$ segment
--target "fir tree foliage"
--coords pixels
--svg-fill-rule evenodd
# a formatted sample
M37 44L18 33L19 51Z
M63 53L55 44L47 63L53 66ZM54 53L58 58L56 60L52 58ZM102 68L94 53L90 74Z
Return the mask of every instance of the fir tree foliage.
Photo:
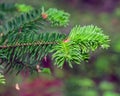
M11 3L1 3L0 6L0 24L4 24L2 23L7 21L6 20L11 18L11 16L12 18L14 14L19 14L27 12L34 9L33 8L33 7L28 5L22 4L15 3L17 4ZM11 14L12 12L12 16Z
M0 11L5 11L3 12L9 11L7 12L12 11L16 11L23 12L27 12L34 9L33 8L33 7L29 5L24 4L20 4L16 3L17 4L11 3L1 3L0 6Z
M62 68L64 63L64 62L68 62L69 66L72 67L73 62L77 64L81 64L79 63L83 60L85 60L89 57L89 53L92 51L96 51L94 50L98 48L98 47L107 48L109 47L109 38L108 36L103 34L102 30L96 26L90 25L86 26L82 26L84 27L79 26L75 26L71 31L66 40L61 42L57 45L54 48L53 46L52 52L55 52L52 57L53 57L54 60L55 58L55 65L58 65L58 67Z
M52 57L54 60L54 64L61 68L64 66L64 62L68 62L68 63L71 68L73 63L80 64L81 61L84 60L88 59L89 54L91 50L93 51L99 47L106 48L110 47L109 46L109 37L103 34L102 30L96 26L91 25L89 26L82 26L84 27L78 26L74 27L71 31L68 36L62 33L54 31L46 31L46 28L49 27L55 29L52 27L65 27L68 25L70 14L63 11L53 8L47 9L49 10L44 10L43 8L37 9L33 9L29 11L27 10L31 7L27 7L26 9L28 12L24 11L20 14L7 21L3 24L0 27L0 59L2 60L2 64L6 64L5 69L7 69L7 72L12 71L17 69L17 73L24 69L29 69L31 73L32 72L36 71L36 65L40 64L43 58L49 54L49 53L53 54ZM24 6L20 7L19 5L19 7L24 9Z
M52 26L67 26L69 21L70 14L63 11L64 10L59 10L55 8L51 8L47 10L46 13L50 15L48 15L48 20L51 22Z
M65 34L60 34L62 33L51 31L53 32L47 32L44 27L51 26L50 24L51 22L47 19L52 17L45 18L42 17L42 10L41 8L39 9L35 9L28 12L22 13L21 14L17 16L12 18L12 19L7 21L1 26L0 27L1 38L0 39L0 57L2 60L2 62L6 64L5 69L7 69L7 71L12 71L12 69L16 69L18 70L18 74L22 69L24 69L28 68L31 72L36 71L36 65L47 55L54 45L58 44L58 42L65 39ZM59 22L61 22L60 20ZM59 14L59 11L58 12Z

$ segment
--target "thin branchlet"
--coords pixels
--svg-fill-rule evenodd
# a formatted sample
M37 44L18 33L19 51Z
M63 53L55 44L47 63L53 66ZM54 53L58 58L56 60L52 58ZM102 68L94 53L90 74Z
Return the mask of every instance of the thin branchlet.
M36 41L38 42L28 43L17 43L13 45L4 45L0 46L0 49L3 49L16 47L29 46L36 46L43 45L47 45L51 44L49 45L53 44L57 44L59 42L42 42Z

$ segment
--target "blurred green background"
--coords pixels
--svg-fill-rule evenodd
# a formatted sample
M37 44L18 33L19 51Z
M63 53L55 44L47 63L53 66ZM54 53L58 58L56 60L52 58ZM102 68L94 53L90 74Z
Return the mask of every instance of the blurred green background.
M105 34L109 35L111 40L110 43L110 48L107 50L103 50L99 49L92 53L90 58L88 62L84 62L83 61L81 65L75 65L73 69L66 67L63 70L54 68L54 76L47 74L40 73L38 77L38 75L28 76L19 76L21 75L16 76L13 74L6 74L5 76L7 80L7 84L5 85L0 85L0 96L120 96L120 63L119 65L120 57L120 1L118 0L0 0L0 3L17 3L30 5L36 8L43 6L46 8L44 9L51 8L55 8L62 9L71 14L71 18L69 26L60 30L60 31L68 34L72 26L79 25L79 24L83 26L85 25L92 24L96 25L102 28ZM15 89L15 84L19 82L20 89L19 91ZM9 13L10 17L9 18L13 16L14 15Z

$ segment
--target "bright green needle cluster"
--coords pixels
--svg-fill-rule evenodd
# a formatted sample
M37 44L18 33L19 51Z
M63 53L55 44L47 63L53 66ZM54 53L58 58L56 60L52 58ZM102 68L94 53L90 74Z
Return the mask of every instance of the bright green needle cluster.
M57 66L62 68L64 64L64 62L68 62L68 63L71 68L73 63L80 64L81 61L87 59L89 54L91 51L95 51L95 49L99 48L97 47L108 48L109 46L109 38L108 36L103 34L101 29L96 26L91 25L87 26L79 27L81 26L75 26L71 31L69 35L67 40L61 42L57 45L54 47L53 48L52 52L54 52L53 57L53 58L55 61L55 65L57 65Z
M5 84L5 79L3 75L1 73L0 76L0 85L3 84Z
M22 4L15 4L15 6L19 12L28 12L34 9L33 8L33 7L28 5Z
M48 15L48 20L51 22L52 26L60 26L60 27L64 26L64 27L68 25L69 21L70 14L61 10L59 10L55 8L51 8L46 11L46 12Z

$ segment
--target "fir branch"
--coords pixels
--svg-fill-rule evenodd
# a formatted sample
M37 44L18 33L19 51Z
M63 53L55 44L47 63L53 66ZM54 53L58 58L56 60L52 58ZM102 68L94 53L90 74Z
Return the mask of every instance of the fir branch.
M22 70L26 68L27 68L32 71L36 70L35 68L38 63L47 55L51 52L53 53L52 57L55 61L54 64L61 68L64 66L64 62L68 62L69 66L73 68L73 63L78 64L82 61L88 59L90 51L91 52L100 47L103 48L108 48L109 46L109 38L107 35L103 34L102 30L96 26L91 25L80 27L82 26L77 26L73 28L68 36L66 38L66 35L55 32L56 33L47 32L46 33L44 29L48 27L49 24L56 27L63 27L67 25L68 25L69 19L69 14L63 11L55 9L56 8L51 8L45 11L42 9L32 9L32 11L26 12L19 15L8 21L2 25L0 27L0 59L2 60L3 64L7 64L6 65L5 69L7 69L7 71L12 71L10 70L17 69L18 73ZM28 9L26 9L27 11L31 7L27 6ZM22 6L23 8L24 7L26 6ZM19 6L18 6L18 7L22 8Z
M81 61L87 59L90 52L91 51L95 51L95 49L99 48L97 47L108 48L109 46L109 41L110 41L108 36L102 33L102 30L96 26L90 25L89 26L85 26L83 27L77 26L72 29L68 37L67 37L68 39L63 42L60 43L54 47L53 48L51 52L54 52L53 56L52 56L55 61L55 65L56 65L61 68L63 67L64 63L65 62L67 61L70 67L72 67L72 63L80 64Z
M8 45L4 45L4 44L0 46L0 55L1 53L0 57L4 63L5 62L6 62L6 66L8 67L4 68L8 70L7 72L15 68L17 68L19 71L25 68L29 68L30 70L35 69L34 67L41 61L43 57L47 55L54 45L58 44L60 42L58 41L64 40L66 36L64 34L56 33L52 32L54 33L41 33L38 35L39 34L34 34L24 35L23 37L22 33L20 37L15 36L16 38L11 37L11 39L10 37L6 43Z
M36 46L45 45L49 45L53 44L53 45L58 43L56 42L44 42L36 41L38 42L28 43L17 43L13 45L4 45L0 46L0 49L4 49L9 48L17 47L30 46Z
M38 10L33 10L29 12L21 14L20 16L17 16L12 19L8 21L4 24L3 24L1 28L2 32L4 32L4 34L6 34L10 32L14 32L12 31L16 32L20 32L19 31L21 28L22 30L23 31L28 28L31 27L33 27L33 24L37 23L42 24L44 23L41 23L43 21L44 21L41 17L41 10L40 9ZM40 22L35 22L38 21L39 21L39 19L42 21ZM36 28L36 25L35 26Z

